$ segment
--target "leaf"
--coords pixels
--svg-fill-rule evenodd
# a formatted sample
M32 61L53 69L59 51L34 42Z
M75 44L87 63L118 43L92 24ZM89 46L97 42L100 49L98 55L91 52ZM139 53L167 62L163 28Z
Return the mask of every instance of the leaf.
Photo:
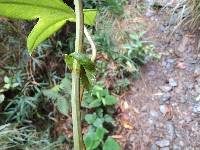
M87 133L84 137L84 143L86 147L86 150L92 150L97 147L94 147L95 139L96 141L95 137L95 133L94 132L91 132Z
M85 24L90 25L94 25L95 21L95 20L97 13L96 9L85 9L83 10L84 14L84 20Z
M11 80L9 77L5 76L4 78L4 82L8 84L12 81Z
M110 137L109 136L103 146L103 150L121 150L121 149L120 145L112 138Z
M91 130L84 136L84 143L86 147L86 150L93 150L98 147L103 140L105 133L109 132L104 128L97 128L96 132L95 132Z
M112 118L113 117L107 114L104 116L104 121L108 123L114 123L114 119Z
M0 104L3 103L3 102L5 98L6 97L2 94L0 94Z
M104 118L103 120L103 118L97 118L93 124L95 127L99 128L103 127Z
M42 42L51 35L64 25L67 20L72 20L76 17L75 16L73 9L66 5L65 5L63 1L59 0L51 0L51 2L48 1L50 0L0 0L0 16L1 16L18 19L30 20L39 19L39 20L37 24L34 28L31 33L28 37L27 43L28 49L30 54L32 54L33 50Z
M101 106L102 102L100 99L95 99L97 100L93 100L88 106L88 108L96 108L100 106Z
M97 118L97 117L96 113L92 113L94 114L89 114L85 115L85 119L88 124L93 124Z
M88 88L89 90L92 85L95 79L95 74L94 76L95 70L95 65L86 54L85 54L74 52L69 55L65 55L65 61L67 65L70 69L72 69L74 60L77 60L78 62L81 66L81 82L86 88L87 86L87 90Z
M118 102L116 98L114 96L108 95L106 97L102 99L103 104L106 105L114 105Z
M65 99L58 99L56 102L57 108L59 112L66 116L67 116L69 109L69 104L67 100Z
M87 71L94 72L95 70L95 65L88 56L88 55L76 52L72 53L71 52L70 56L77 60L79 64L83 66Z

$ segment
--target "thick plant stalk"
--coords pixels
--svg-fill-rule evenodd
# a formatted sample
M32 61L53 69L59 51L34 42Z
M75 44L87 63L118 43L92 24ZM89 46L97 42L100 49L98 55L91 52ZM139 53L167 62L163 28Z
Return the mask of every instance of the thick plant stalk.
M84 146L83 145L82 133L81 126L81 121L80 102L80 66L76 60L75 60L73 65L72 78L72 95L71 99L72 109L73 130L74 149L75 150L83 150ZM82 52L83 50L83 42L84 26L84 22L83 11L82 0L74 0L76 17L76 35L75 48L75 52Z

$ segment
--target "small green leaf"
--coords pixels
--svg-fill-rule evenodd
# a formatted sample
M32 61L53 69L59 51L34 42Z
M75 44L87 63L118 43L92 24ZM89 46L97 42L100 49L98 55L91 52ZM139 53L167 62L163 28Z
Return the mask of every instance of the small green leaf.
M103 150L121 150L121 147L120 146L113 138L109 137L108 138L104 144L103 146Z
M97 118L97 117L96 113L92 113L94 114L89 114L85 115L85 119L88 124L93 124Z
M108 95L106 97L102 99L103 104L106 105L114 105L118 102L116 98L114 96Z
M6 97L2 94L0 94L0 104L3 103L3 102L5 98Z
M67 100L63 98L64 99L60 99L56 101L56 105L59 112L66 116L67 116L69 109L69 104Z

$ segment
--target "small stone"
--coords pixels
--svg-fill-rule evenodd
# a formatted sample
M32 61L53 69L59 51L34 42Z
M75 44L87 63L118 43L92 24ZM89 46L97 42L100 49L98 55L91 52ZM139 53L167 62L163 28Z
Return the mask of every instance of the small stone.
M198 114L200 114L200 103L196 104L195 104L192 109L193 113Z
M165 139L157 141L156 142L155 144L161 148L166 147L168 147L170 145L170 141Z
M170 138L168 139L172 141L175 137L175 130L174 126L172 122L167 122L165 126L165 127L167 131L167 138Z
M161 102L165 102L170 100L171 96L171 94L169 93L164 93L166 94L162 95L161 100L160 98Z
M166 85L165 86L161 86L160 89L164 92L170 92L172 90L172 86Z
M168 110L167 106L165 105L160 105L160 111L162 114L166 114Z
M170 78L169 81L169 85L173 87L176 87L178 85L176 80L172 78Z

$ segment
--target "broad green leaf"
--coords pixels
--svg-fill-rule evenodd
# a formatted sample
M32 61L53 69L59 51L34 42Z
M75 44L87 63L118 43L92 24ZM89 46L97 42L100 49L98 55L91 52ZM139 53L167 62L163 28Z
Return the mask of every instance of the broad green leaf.
M57 108L59 112L66 116L67 116L69 109L69 104L67 100L63 98L62 99L58 99L56 102Z
M100 106L101 106L102 102L100 99L95 99L97 100L93 100L88 106L88 108L96 108Z
M97 128L97 129L96 131L90 130L89 131L84 137L84 143L86 147L86 150L93 150L98 147L103 140L105 133L107 133L107 130L103 128Z
M116 98L114 96L108 95L106 97L102 99L103 104L106 105L114 105L118 102Z
M95 135L95 141L93 147L93 148L97 148L103 140L105 133L109 132L104 128L102 127L99 128L97 128Z
M1 16L18 19L30 20L39 19L38 23L37 24L32 31L28 38L27 44L28 46L29 53L32 54L33 50L42 42L51 35L55 32L63 25L64 25L67 20L74 20L75 16L73 9L64 4L65 3L61 0L50 0L52 1L46 0L0 0L0 16Z
M109 137L108 138L104 144L103 146L103 150L121 150L121 147L120 146L113 138Z
M103 140L105 133L109 133L108 132L105 128L101 127L99 128L97 128L96 133L96 137L97 137L99 141L103 141Z
M93 150L94 148L94 146L93 146L95 142L96 138L95 140L95 132L91 132L87 133L84 137L84 143L86 147L86 150Z
M83 10L84 14L84 23L88 25L94 25L95 24L95 20L97 13L96 9L85 9Z

